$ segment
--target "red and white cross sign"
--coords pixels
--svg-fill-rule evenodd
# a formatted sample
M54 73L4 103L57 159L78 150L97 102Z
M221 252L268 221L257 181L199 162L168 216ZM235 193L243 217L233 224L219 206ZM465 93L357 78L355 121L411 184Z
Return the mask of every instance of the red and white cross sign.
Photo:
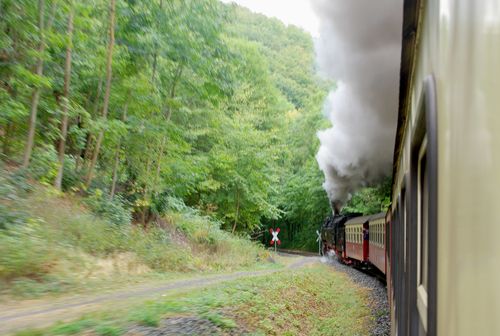
M273 230L271 227L269 230L272 235L273 236L271 240L270 245L276 244L280 245L281 243L281 242L278 237L279 231L280 233L280 228L276 228L276 230Z

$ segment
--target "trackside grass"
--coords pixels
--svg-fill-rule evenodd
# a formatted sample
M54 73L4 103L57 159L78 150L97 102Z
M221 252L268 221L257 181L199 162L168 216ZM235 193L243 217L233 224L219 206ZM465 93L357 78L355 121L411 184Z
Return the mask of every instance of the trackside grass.
M264 335L368 335L368 327L371 321L370 312L366 304L367 293L351 283L345 275L336 272L326 265L315 264L307 268L296 270L286 270L263 276L251 277L222 283L209 287L189 292L177 292L146 303L117 311L97 313L86 316L75 322L59 324L49 329L23 332L16 335L71 335L75 334L96 335L122 335L141 326L155 328L161 326L163 320L180 316L208 320L220 329L220 334L232 332L237 334Z

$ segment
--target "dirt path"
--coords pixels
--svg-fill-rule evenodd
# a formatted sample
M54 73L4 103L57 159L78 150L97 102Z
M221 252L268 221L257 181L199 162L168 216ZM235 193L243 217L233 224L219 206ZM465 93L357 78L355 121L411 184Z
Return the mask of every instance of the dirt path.
M300 268L320 260L316 257L307 257L289 256L295 260L284 269L238 272L229 274L194 278L174 281L162 284L135 286L100 295L60 298L42 302L31 302L27 301L6 305L0 305L0 335L5 335L21 329L30 328L40 328L49 326L59 321L65 321L77 318L86 313L107 308L112 309L125 303L130 304L161 296L179 290L187 290L191 288L199 288L227 281L248 277L258 276Z

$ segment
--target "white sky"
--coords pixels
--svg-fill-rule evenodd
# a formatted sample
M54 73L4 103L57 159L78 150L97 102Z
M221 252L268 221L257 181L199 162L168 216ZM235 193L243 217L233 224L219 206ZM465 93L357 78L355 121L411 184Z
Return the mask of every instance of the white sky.
M312 0L219 0L225 3L229 3L234 2L253 11L272 17L275 17L287 24L292 24L300 27L309 32L314 37L318 37L319 33L319 21L311 6L310 1Z

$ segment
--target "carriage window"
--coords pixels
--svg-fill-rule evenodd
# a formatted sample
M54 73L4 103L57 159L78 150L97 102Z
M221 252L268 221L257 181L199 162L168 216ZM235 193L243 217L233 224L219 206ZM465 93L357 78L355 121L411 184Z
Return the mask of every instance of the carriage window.
M377 244L380 245L381 241L381 234L380 223L378 223L377 226Z
M427 331L428 296L428 265L429 246L428 242L429 222L429 188L427 166L427 137L425 134L418 150L418 156L415 162L416 177L417 227L417 307L423 327Z
M381 233L380 224L377 224L377 244L380 244L381 240Z
M379 223L379 242L377 242L381 245L382 245L383 233L382 223Z
M421 151L421 155L419 165L419 225L420 233L419 231L420 245L420 263L419 282L427 291L428 267L428 210L429 202L428 187L427 166L425 150L425 143L423 143Z
M380 232L381 234L380 229L380 224L378 223L376 224L377 230L377 240L376 242L379 246L380 242L380 235L381 237Z
M385 223L382 223L382 228L383 232L382 239L382 245L385 246L386 236L386 232Z
M384 233L383 226L383 222L381 223L379 223L379 243L382 247L383 243L383 237Z

